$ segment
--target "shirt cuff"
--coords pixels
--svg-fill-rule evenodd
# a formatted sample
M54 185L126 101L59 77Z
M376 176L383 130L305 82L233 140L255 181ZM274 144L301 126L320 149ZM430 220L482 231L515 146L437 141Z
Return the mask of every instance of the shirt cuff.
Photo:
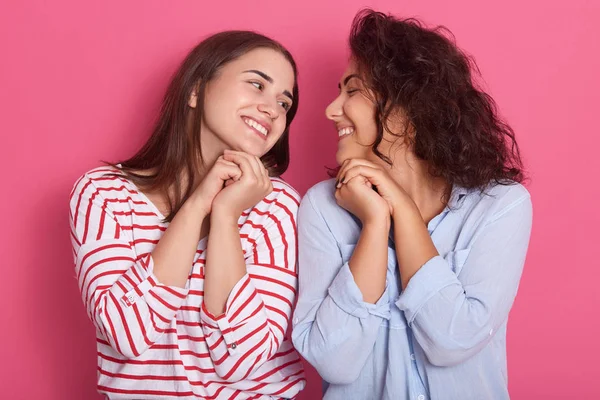
M132 275L135 279L130 279L129 282L138 282L131 290L123 295L121 300L126 307L130 307L140 299L143 299L151 309L163 316L168 316L173 315L180 308L187 296L189 289L172 286L163 285L153 273L153 258L149 255L133 266Z
M370 315L374 315L389 320L391 315L387 279L384 292L375 304L364 302L362 293L358 287L349 268L349 264L345 263L340 270L330 286L328 290L329 295L335 304L341 309L347 313L358 318L365 318Z
M433 297L444 288L457 282L457 277L452 271L445 259L440 256L436 256L423 265L413 276L404 290L403 290L395 304L399 309L403 311L408 323L411 324L419 310Z
M226 303L225 312L217 317L209 312L203 300L200 312L200 317L209 347L218 344L219 340L218 337L221 335L229 355L234 355L238 353L238 335L235 329L240 320L247 317L247 311L261 309L262 307L262 300L256 293L255 289L248 274L246 274L233 287Z

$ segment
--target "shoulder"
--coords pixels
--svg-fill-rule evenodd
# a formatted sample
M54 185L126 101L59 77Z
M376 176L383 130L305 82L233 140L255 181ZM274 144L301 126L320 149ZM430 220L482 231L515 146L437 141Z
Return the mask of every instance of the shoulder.
M486 219L494 220L512 211L529 214L532 214L532 207L531 196L528 190L522 185L516 182L508 184L499 184L491 183L483 191L475 189L468 191L466 200L470 205L473 210L477 210L486 215Z
M335 197L335 179L330 179L319 182L310 188L302 200L302 203L313 208L318 211L323 212L330 208L334 208L339 209Z
M335 179L329 179L320 182L309 189L301 202L299 214L299 220L314 221L315 218L324 222L333 231L339 231L340 235L347 231L352 227L356 226L356 221L350 213L337 204L335 197Z
M274 218L278 220L291 219L295 221L300 203L300 196L296 190L288 183L281 178L271 178L273 191L264 198L249 211L253 216L254 219L263 219L268 220Z
M78 208L84 202L88 203L103 198L105 203L107 199L114 199L126 198L133 193L137 193L133 184L115 168L110 166L105 166L92 169L80 176L76 181L70 194L70 200L71 208Z
M495 214L500 214L506 212L515 207L531 205L531 197L529 191L522 185L518 183L513 183L506 185L491 185L485 192L490 198L494 205Z
M289 202L296 204L296 208L299 206L301 197L297 191L286 181L279 177L272 177L271 180L273 188L273 192L271 193L270 197Z

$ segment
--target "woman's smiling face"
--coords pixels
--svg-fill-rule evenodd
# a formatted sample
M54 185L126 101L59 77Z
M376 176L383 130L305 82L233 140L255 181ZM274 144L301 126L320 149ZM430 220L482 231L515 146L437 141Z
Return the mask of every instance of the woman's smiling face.
M336 156L336 161L340 165L347 159L357 158L370 159L373 154L372 145L377 138L376 108L362 79L358 73L355 63L351 61L341 78L339 86L340 93L326 109L326 116L335 123L337 133L339 138Z
M201 133L204 141L217 144L218 147L242 151L260 157L267 153L281 137L286 127L286 114L294 100L292 96L295 80L293 67L282 53L268 48L260 48L251 51L235 60L224 65L213 80L209 81L206 87ZM195 102L192 97L190 106L195 107Z

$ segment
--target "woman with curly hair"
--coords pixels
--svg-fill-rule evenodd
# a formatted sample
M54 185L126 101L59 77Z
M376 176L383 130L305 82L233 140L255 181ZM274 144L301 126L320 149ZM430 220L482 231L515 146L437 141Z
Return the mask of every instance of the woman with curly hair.
M414 19L402 20L366 9L355 17L349 41L351 52L350 63L339 84L340 94L327 108L326 116L335 123L339 138L337 154L337 178L322 182L309 190L299 209L299 298L293 322L293 342L301 354L317 369L324 381L324 399L508 399L506 353L507 318L515 297L526 256L532 221L532 207L529 192L520 184L523 180L522 162L512 129L498 117L494 101L472 82L473 63L444 34L444 28L427 29Z

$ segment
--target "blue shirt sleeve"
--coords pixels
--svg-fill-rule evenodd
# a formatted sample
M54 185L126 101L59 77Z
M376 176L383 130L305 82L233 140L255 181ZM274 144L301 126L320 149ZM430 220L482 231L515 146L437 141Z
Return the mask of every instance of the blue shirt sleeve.
M525 260L532 225L532 207L529 193L512 201L495 214L481 228L468 248L452 252L444 258L437 255L420 268L395 303L403 312L415 336L431 363L438 366L450 366L460 363L476 354L490 341L497 330L506 320L516 295Z
M292 341L302 356L314 366L324 380L333 384L347 384L356 380L373 348L382 320L390 318L391 303L387 288L376 304L364 303L360 290L356 284L347 263L348 254L344 254L344 247L348 247L349 255L353 246L339 245L321 214L313 202L311 189L301 202L298 217L299 259L299 293L293 321Z

